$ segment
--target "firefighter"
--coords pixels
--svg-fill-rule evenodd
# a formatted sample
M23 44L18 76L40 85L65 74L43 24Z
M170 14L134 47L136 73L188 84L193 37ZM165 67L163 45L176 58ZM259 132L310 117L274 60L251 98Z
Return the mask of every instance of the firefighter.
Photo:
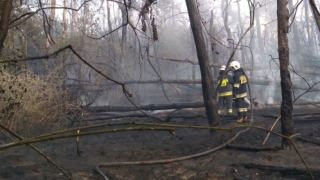
M225 65L222 65L220 68L219 76L217 80L218 86L220 85L219 89L218 104L218 113L221 117L224 113L225 103L227 107L227 112L228 114L232 114L232 106L233 98L232 87L233 81L232 76L231 76L227 73L225 73L226 67Z
M233 61L230 65L234 73L233 80L233 95L237 109L238 109L238 118L237 122L240 123L245 122L247 119L247 109L245 103L245 99L247 96L247 78L243 70L240 66L240 63L237 61Z

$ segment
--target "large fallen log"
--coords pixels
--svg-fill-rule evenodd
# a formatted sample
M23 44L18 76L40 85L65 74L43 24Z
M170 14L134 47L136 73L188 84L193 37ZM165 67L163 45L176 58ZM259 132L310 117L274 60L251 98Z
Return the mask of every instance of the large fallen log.
M176 109L195 108L202 108L204 107L204 103L202 102L195 102L191 103L181 103L161 104L153 104L137 106L138 107L132 106L96 106L82 107L85 111L90 112L98 113L101 112L121 112L136 111L143 110L150 111L161 110ZM245 103L248 107L249 106L249 102L247 101L245 101Z
M280 146L268 147L259 147L248 145L242 145L230 144L226 146L226 148L230 148L235 149L246 151L276 151L281 150L281 147Z
M311 143L316 145L320 145L320 141L316 139L312 138L306 138L300 137L296 137L296 139L301 141Z
M297 176L302 175L307 176L306 178L310 179L310 175L308 172L305 167L293 167L287 166L289 167L280 166L266 165L251 163L237 163L231 165L237 167L252 168L259 169L259 170L267 172L278 172L286 176ZM310 168L311 172L312 172L314 177L320 177L320 170L317 166L316 168ZM302 177L296 177L298 179Z
M168 84L201 84L201 79L174 79L176 80L170 79L156 79L154 80L140 80L122 81L118 81L121 83L126 85L131 84L161 84L159 83ZM273 85L279 87L281 87L280 82L274 82L270 80L266 79L249 79L249 83L253 85ZM320 91L320 87L314 87L310 88L310 87L306 85L293 83L292 87L294 88L292 89L303 90L316 91ZM114 83L111 83L106 85L107 84L101 85L103 84L83 84L77 85L79 84L74 84L66 85L70 87L75 86L87 86L101 88L108 86L118 85ZM213 83L217 83L215 79ZM201 90L200 87L199 90Z
M112 119L113 120L115 119L130 118L147 117L149 117L143 114L129 114L127 115L120 115L109 117L111 116L97 116L90 118L86 118L81 121L103 121ZM171 119L178 118L188 119L201 118L208 118L203 114L197 114L193 115L172 115L159 117L155 117L158 118L161 121L165 122L169 122ZM154 117L156 116L152 116Z
M292 105L295 106L301 106L308 105L319 106L320 104L320 102L296 102ZM280 103L275 103L268 105L270 106L274 105L272 106L278 106L282 104Z
M294 122L301 123L309 123L320 122L320 113L295 113L292 115L293 117ZM275 119L276 119L281 115L273 114L262 114L259 116Z
M162 57L158 57L150 56L157 59L171 61L181 63L188 63L194 65L199 65L198 61L197 60L183 59L166 58ZM299 69L294 67L294 69L290 69L291 72L299 74L305 74L316 75L320 75L320 74L319 70L303 69ZM226 64L214 63L210 63L209 66L212 67L220 68L223 64L224 65ZM250 66L242 66L242 68L246 71L252 71L252 67ZM254 67L255 72L256 71L259 70L263 70L262 68Z
M136 111L140 109L143 110L151 111L158 110L177 109L190 108L200 108L204 107L204 103L202 102L196 102L194 103L182 103L162 104L153 104L138 106L139 109L138 109L134 106L97 106L87 107L83 107L83 109L89 112L116 112Z
M319 123L320 121L320 117L308 117L306 118L302 119L304 118L296 119L294 117L293 121L296 123ZM259 116L270 118L273 120L278 118L280 115L264 114Z

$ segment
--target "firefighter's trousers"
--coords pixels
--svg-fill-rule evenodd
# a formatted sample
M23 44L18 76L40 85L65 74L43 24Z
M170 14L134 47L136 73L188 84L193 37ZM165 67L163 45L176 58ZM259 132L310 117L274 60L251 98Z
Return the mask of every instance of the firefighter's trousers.
M238 110L238 118L248 117L247 116L247 109L245 103L245 97L241 98L236 98L235 100L236 106Z
M227 108L227 112L228 114L232 114L232 105L233 99L232 95L230 96L226 96L220 97L219 95L218 102L218 113L219 115L223 115L224 113L225 105Z

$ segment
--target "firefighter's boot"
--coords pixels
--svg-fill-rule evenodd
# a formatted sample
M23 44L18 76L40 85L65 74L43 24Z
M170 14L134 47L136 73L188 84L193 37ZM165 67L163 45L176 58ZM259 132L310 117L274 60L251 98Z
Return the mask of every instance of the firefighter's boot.
M246 116L243 117L243 122L246 122L248 119L248 117Z
M243 113L243 122L246 122L248 118L247 116L247 112L243 112L242 115Z
M237 121L239 123L245 122L244 121L243 117L239 117Z
M243 121L243 113L242 112L238 112L238 118L237 122L240 123L244 122Z

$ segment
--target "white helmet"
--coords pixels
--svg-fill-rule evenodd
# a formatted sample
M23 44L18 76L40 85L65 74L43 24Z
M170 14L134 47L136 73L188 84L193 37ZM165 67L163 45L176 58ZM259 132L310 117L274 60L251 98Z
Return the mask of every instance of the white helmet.
M240 63L237 61L232 61L230 65L232 67L236 70L238 70L240 67Z
M220 68L220 70L224 71L226 68L225 64L224 66L223 64Z

